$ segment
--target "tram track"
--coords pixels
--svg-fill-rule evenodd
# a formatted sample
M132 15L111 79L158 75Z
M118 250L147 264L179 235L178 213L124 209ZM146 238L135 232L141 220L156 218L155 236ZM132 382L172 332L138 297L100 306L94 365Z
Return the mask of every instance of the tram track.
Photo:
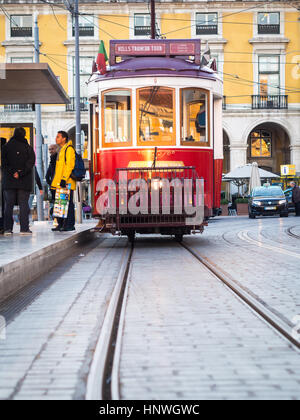
M128 298L129 281L132 268L132 262L134 251L134 244L128 245L125 251L118 278L109 305L101 331L96 348L88 379L86 391L86 399L91 400L120 400L120 366L126 309ZM300 349L300 342L292 336L294 324L248 289L243 286L228 275L206 258L202 257L197 251L183 242L179 245L183 248L208 270L213 277L223 284L248 307L258 315L269 326L276 330L281 336L298 349Z
M293 226L288 228L287 228L285 232L287 233L287 235L296 239L300 239L300 235L298 235L292 232L292 229L296 227L297 226Z
M124 318L125 305L126 301L128 285L128 277L134 248L133 244L127 246L120 269L119 275L110 300L96 348L90 370L87 383L86 396L86 400L108 400L117 399L118 391L118 363L118 359L120 355L120 340L118 340L122 326L122 322Z
M243 287L234 280L224 273L217 267L205 258L204 258L196 251L183 242L181 246L197 259L201 264L205 266L211 274L224 284L249 307L253 310L269 325L278 331L282 336L299 349L300 349L300 342L294 338L292 333L294 326L289 320L284 317L277 311L272 308L257 296L253 294L250 290Z
M279 253L295 258L300 259L300 254L297 252L292 251L288 249L277 246L270 245L261 241L253 239L249 236L249 232L247 231L240 231L237 236L241 240L255 246L267 249L271 251Z

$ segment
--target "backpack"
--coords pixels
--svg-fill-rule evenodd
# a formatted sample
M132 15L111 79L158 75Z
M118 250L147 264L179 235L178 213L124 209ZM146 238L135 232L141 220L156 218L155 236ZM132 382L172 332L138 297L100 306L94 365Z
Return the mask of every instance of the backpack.
M75 151L75 166L72 172L70 177L74 180L77 181L82 181L85 176L86 171L82 157ZM65 163L66 161L66 154L68 147L74 147L70 145L66 148L65 153Z

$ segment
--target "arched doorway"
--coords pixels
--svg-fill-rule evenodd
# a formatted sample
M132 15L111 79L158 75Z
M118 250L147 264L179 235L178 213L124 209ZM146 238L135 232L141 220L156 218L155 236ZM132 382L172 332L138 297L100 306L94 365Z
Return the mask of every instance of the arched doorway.
M81 143L82 157L86 159L88 158L87 154L88 146L87 148L88 138L88 125L86 124L82 124L81 127L82 134ZM72 140L73 145L75 148L76 142L76 127L73 127L68 131L69 139Z
M247 163L258 162L259 167L280 175L280 165L286 164L290 164L290 140L286 131L278 124L269 122L271 123L264 123L257 126L251 131L248 137Z
M230 172L230 143L229 138L226 132L223 129L223 173L226 173Z
M224 129L223 132L223 171L222 169L223 174L227 174L230 170L230 143L229 138ZM221 195L221 200L228 199L229 199L230 195L230 183L228 182L222 182Z

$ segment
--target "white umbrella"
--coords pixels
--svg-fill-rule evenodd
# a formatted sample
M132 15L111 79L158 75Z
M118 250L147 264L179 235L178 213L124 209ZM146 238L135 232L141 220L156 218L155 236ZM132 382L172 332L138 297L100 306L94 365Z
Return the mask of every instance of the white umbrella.
M245 181L245 182L249 180L251 176L252 165L250 164L246 164L246 165L238 167L232 171L223 176L223 180L226 181L237 181L241 180ZM258 168L259 170L259 174L261 179L271 179L280 178L280 176L260 168Z
M261 182L259 170L257 162L253 162L252 165L251 174L249 182L249 195L250 195L252 190L257 187L259 187L261 186Z

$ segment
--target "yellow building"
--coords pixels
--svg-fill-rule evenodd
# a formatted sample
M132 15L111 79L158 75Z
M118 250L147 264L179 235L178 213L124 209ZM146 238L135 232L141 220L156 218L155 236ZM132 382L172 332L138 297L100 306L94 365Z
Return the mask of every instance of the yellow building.
M207 40L212 55L217 61L218 71L224 82L224 172L248 162L258 161L259 166L278 173L281 164L294 163L300 173L300 15L296 2L270 1L166 1L162 0L156 3L157 36L169 38L200 38L204 49ZM3 1L0 5L0 57L8 62L32 62L34 57L33 38L33 19L37 14L40 31L41 62L48 62L70 97L74 99L74 62L75 48L72 16L66 9L64 1L24 1ZM104 1L81 0L80 5L81 104L83 130L87 136L88 113L86 82L90 74L93 60L97 53L100 39L104 40L108 51L110 39L140 39L150 36L150 17L147 2L127 1ZM74 136L75 126L74 101L70 106L42 106L43 134L48 143L53 142L57 130L62 129ZM13 122L34 122L35 116L30 105L26 106L7 106L0 109L1 120Z

